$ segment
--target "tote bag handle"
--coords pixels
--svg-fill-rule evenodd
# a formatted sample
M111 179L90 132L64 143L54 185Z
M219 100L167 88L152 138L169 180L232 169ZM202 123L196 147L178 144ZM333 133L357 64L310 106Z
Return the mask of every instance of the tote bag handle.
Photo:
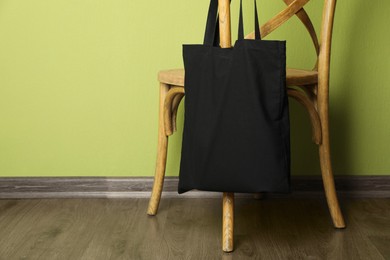
M211 0L210 3L207 20L204 38L204 45L211 46L215 46L215 47L219 46L219 37L218 14L218 0ZM239 15L238 36L239 41L244 39L243 11L242 10L242 0L240 0L240 11ZM256 0L254 0L255 25L255 40L261 40L261 36L258 17L257 7Z
M244 34L243 17L242 4L242 0L240 0L240 8L238 32L238 38L239 40L243 40L244 38ZM254 6L255 24L255 39L257 40L261 40L261 37L259 24L257 8L256 0L254 0Z

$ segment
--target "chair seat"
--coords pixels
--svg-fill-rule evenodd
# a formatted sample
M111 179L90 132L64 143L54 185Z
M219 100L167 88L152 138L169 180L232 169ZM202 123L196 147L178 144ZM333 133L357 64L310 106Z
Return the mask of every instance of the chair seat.
M287 68L286 73L286 82L287 86L295 86L316 84L318 81L318 72L316 71ZM184 69L172 69L170 70L163 70L158 73L158 78L159 82L171 85L178 86L184 86Z

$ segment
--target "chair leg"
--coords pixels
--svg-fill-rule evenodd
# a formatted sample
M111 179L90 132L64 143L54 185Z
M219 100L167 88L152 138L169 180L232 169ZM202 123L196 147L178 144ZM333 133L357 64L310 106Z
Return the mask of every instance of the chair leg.
M322 142L319 146L319 153L321 168L323 183L326 197L328 205L333 222L335 228L344 228L346 227L342 213L340 209L335 187L334 179L332 169L330 155L329 130L328 120L322 120Z
M228 193L224 192L223 195L223 207L222 240L222 248L224 252L232 252L234 249L233 243L234 233L234 193Z
M167 154L168 138L165 132L164 123L164 103L166 95L169 89L168 85L161 83L160 86L160 96L159 113L158 136L158 140L157 159L155 172L154 183L151 196L148 207L147 214L153 216L157 214L158 207L160 202L163 185L165 173L166 166Z

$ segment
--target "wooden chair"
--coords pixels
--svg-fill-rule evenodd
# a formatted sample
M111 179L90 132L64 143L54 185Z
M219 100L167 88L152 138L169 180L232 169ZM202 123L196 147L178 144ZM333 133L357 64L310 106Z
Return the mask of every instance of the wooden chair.
M286 78L288 95L298 101L308 112L312 126L312 139L318 145L323 183L328 205L333 222L335 228L344 228L345 224L340 210L335 188L330 155L329 130L329 75L331 42L333 22L336 0L324 0L323 14L322 18L320 40L318 40L315 30L309 17L304 8L305 4L310 0L283 0L287 7L273 18L261 26L261 33L263 38L276 29L290 18L295 15L299 18L309 32L317 54L317 62L312 70L294 69L287 68ZM176 131L176 115L179 104L184 95L184 69L179 69L159 71L158 78L160 85L160 100L157 162L153 189L147 213L154 216L157 212L162 190L166 164L167 154L168 137ZM223 193L223 236L222 247L225 252L231 252L233 248L233 221L234 193ZM222 48L231 47L230 24L230 0L219 0L219 8L220 44ZM254 33L250 33L246 38L254 38Z

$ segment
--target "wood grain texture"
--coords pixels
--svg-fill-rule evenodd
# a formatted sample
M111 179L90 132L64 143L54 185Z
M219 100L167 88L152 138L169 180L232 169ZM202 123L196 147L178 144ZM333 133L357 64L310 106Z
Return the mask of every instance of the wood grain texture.
M168 199L161 201L159 214L153 217L144 217L148 206L148 199L96 199L0 200L0 259L103 259L235 259L390 259L390 254L388 245L390 234L390 199L341 199L346 219L349 224L348 229L336 230L329 223L326 203L321 199L280 199L260 200L235 198L235 224L237 228L234 253L226 254L220 250L221 239L219 231L221 222L220 199Z
M224 252L232 252L234 249L234 193L230 193L225 192L223 195L222 205L223 211L222 218L222 248Z
M231 41L231 26L230 5L230 0L218 0L218 8L219 26L220 46L222 48L229 48L232 46Z
M339 205L335 188L331 159L330 142L329 117L329 91L330 55L334 15L336 0L325 0L324 4L322 22L320 52L318 58L318 85L317 104L319 116L321 120L322 134L322 141L319 147L319 151L320 163L326 197L333 222L336 228L345 228L345 222L341 211Z
M261 37L265 37L275 30L287 21L306 5L309 1L310 0L294 0L283 10L260 27ZM254 32L253 32L246 36L247 39L254 39Z

